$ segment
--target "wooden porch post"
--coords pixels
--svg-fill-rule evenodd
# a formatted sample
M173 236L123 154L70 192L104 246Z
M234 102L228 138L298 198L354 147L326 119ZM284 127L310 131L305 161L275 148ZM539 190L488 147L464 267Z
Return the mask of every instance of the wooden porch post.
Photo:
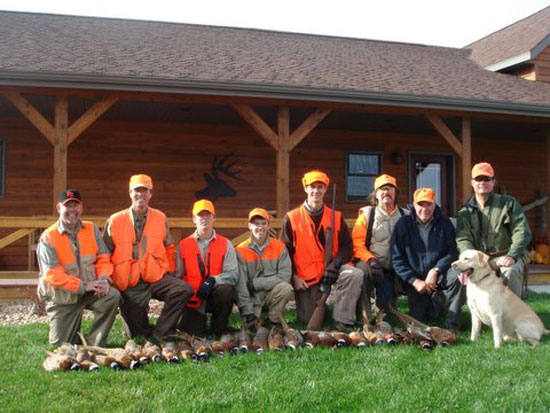
M54 163L53 186L53 196L54 214L58 197L60 193L67 186L67 158L68 136L68 100L67 96L57 96L55 104L55 124L54 147Z
M277 122L277 132L276 134L249 105L243 104L233 104L234 108L249 125L273 148L277 151L276 156L276 198L277 218L282 218L289 209L289 176L290 172L289 155L293 148L297 145L330 113L330 109L317 109L307 118L303 122L291 135L290 132L290 110L288 106L279 107Z
M290 149L290 130L289 107L287 106L279 108L278 119L278 131L279 143L276 158L276 171L277 175L276 192L277 202L276 200L277 216L278 218L282 218L289 209L289 179L290 167L289 163Z
M55 106L55 120L53 126L22 94L14 92L5 92L4 94L12 103L42 134L48 141L54 145L53 202L54 214L59 194L67 185L67 151L68 145L74 141L80 134L94 122L118 100L118 97L111 95L104 96L89 109L69 127L68 122L68 96L57 96Z
M458 199L459 207L467 200L470 193L471 153L471 123L470 118L466 117L462 118L461 140L459 140L451 130L446 125L441 118L431 113L425 115L434 128L447 142L461 159L461 173L462 183L458 195Z
M467 201L471 192L471 170L472 166L471 157L471 122L470 118L464 117L462 120L462 131L461 129L462 140L462 196L460 200L460 206Z

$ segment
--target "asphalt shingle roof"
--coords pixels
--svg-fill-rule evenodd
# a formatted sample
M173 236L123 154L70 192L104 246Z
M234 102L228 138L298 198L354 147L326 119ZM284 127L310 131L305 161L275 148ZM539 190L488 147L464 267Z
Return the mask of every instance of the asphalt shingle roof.
M479 64L484 67L492 65L531 51L537 44L550 35L550 7L546 7L538 12L464 47L472 51L471 58Z
M541 106L550 113L550 85L537 84L510 76L486 71L468 58L469 50L401 43L221 27L115 19L8 12L0 12L0 85L22 73L31 73L36 78L52 79L50 75L105 79L115 83L121 79L147 85L159 80L170 81L180 85L193 81L240 85L245 90L269 86L285 87L289 90L308 88L337 92L341 94L365 93L405 95L421 98L432 96L448 99L465 99L482 102L498 102Z

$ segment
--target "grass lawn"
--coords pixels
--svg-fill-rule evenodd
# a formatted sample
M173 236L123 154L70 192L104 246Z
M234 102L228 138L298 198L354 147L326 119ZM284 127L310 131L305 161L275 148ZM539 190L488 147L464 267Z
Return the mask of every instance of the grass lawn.
M46 347L48 328L46 324L0 327L0 408L1 412L58 411L96 412L109 411L149 412L184 411L428 411L548 411L550 407L550 338L546 337L538 348L532 348L524 343L505 343L499 351L493 348L491 331L485 327L477 343L469 343L469 332L462 332L456 346L423 351L416 345L337 350L317 349L268 353L258 356L251 354L220 358L214 357L206 364L186 363L178 365L155 364L136 371L118 372L104 369L96 373L77 372L47 373L40 367L44 357L42 350ZM550 295L530 293L528 302L541 317L546 326L550 328ZM118 319L110 337L111 345L122 344L121 328ZM469 313L464 319L469 325Z

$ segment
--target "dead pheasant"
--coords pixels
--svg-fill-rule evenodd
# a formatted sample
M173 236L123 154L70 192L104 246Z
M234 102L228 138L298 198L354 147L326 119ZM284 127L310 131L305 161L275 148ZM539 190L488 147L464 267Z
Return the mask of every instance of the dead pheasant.
M390 324L382 319L385 315L383 311L379 311L377 315L376 322L373 329L374 333L388 344L392 345L399 344L395 337L393 330Z
M284 347L284 338L280 330L274 326L271 329L268 336L268 346L270 350L282 350Z
M284 340L284 344L285 348L294 350L299 348L303 345L304 339L302 335L301 335L299 331L293 329L289 329L285 331Z
M403 327L408 329L408 326L412 325L418 330L422 331L423 335L428 337L437 344L444 346L456 343L456 335L453 331L434 326L432 327L427 325L412 317L393 308L389 310L396 316L403 326Z
M319 341L319 345L326 348L334 348L334 347L337 343L337 339L327 332L322 331L317 334L317 337Z
M320 342L317 332L310 330L304 330L306 331L301 331L301 333L304 338L304 347L307 348L311 349L318 346Z
M237 337L239 345L239 351L242 353L246 353L252 346L253 337L250 332L246 331L240 331Z
M341 332L331 332L330 335L332 335L336 341L336 343L334 346L335 350L336 349L344 348L350 346L352 343L352 341L348 334Z
M268 340L269 332L264 326L258 328L255 337L254 337L252 346L257 354L261 354L262 353L266 350L268 349Z
M363 332L359 331L354 331L349 334L349 337L351 341L353 346L358 347L364 347L368 345L369 343Z
M51 352L46 352L47 356L42 365L45 370L51 372L56 372L72 370L79 370L80 366L75 358L65 354L59 354Z
M144 345L142 349L144 356L149 358L152 362L158 362L162 361L162 352L161 348L157 345L147 341Z
M208 361L212 352L212 348L208 340L204 339L205 338L194 337L192 343L191 341L191 346L193 351L197 357L197 361L206 362Z
M435 342L432 337L426 329L427 326L419 322L419 321L392 308L389 309L396 317L407 331L410 335L412 339L420 344L422 348L428 350L433 349Z
M236 355L238 352L239 343L237 337L233 334L228 333L221 336L220 341L225 351L227 351L232 355Z

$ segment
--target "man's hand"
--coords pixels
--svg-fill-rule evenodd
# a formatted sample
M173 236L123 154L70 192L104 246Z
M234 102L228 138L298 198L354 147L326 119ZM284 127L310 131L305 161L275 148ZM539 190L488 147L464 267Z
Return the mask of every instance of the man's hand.
M337 280L339 275L339 271L329 266L321 280L321 283L325 285L332 286Z
M425 282L424 281L420 279L416 279L412 284L413 286L419 294L423 294L427 292L427 287Z
M513 258L509 256L501 256L496 259L495 262L499 267L509 267L516 263L515 262L514 258Z
M425 282L427 292L431 294L433 292L437 289L437 279L439 275L439 271L434 268L428 272L428 273L426 278L424 282Z
M201 299L207 299L211 291L216 283L216 280L212 277L208 277L202 284L199 288L197 292L197 296Z
M295 290L299 291L303 291L307 290L308 286L305 280L302 279L294 275L293 277L292 275L292 284Z
M373 283L374 284L376 284L381 283L384 277L384 269L376 259L373 259L368 262L370 266L371 270L371 279Z
M102 279L96 281L96 285L95 294L98 298L101 298L107 295L109 291L110 287L110 285L108 281L104 279Z

